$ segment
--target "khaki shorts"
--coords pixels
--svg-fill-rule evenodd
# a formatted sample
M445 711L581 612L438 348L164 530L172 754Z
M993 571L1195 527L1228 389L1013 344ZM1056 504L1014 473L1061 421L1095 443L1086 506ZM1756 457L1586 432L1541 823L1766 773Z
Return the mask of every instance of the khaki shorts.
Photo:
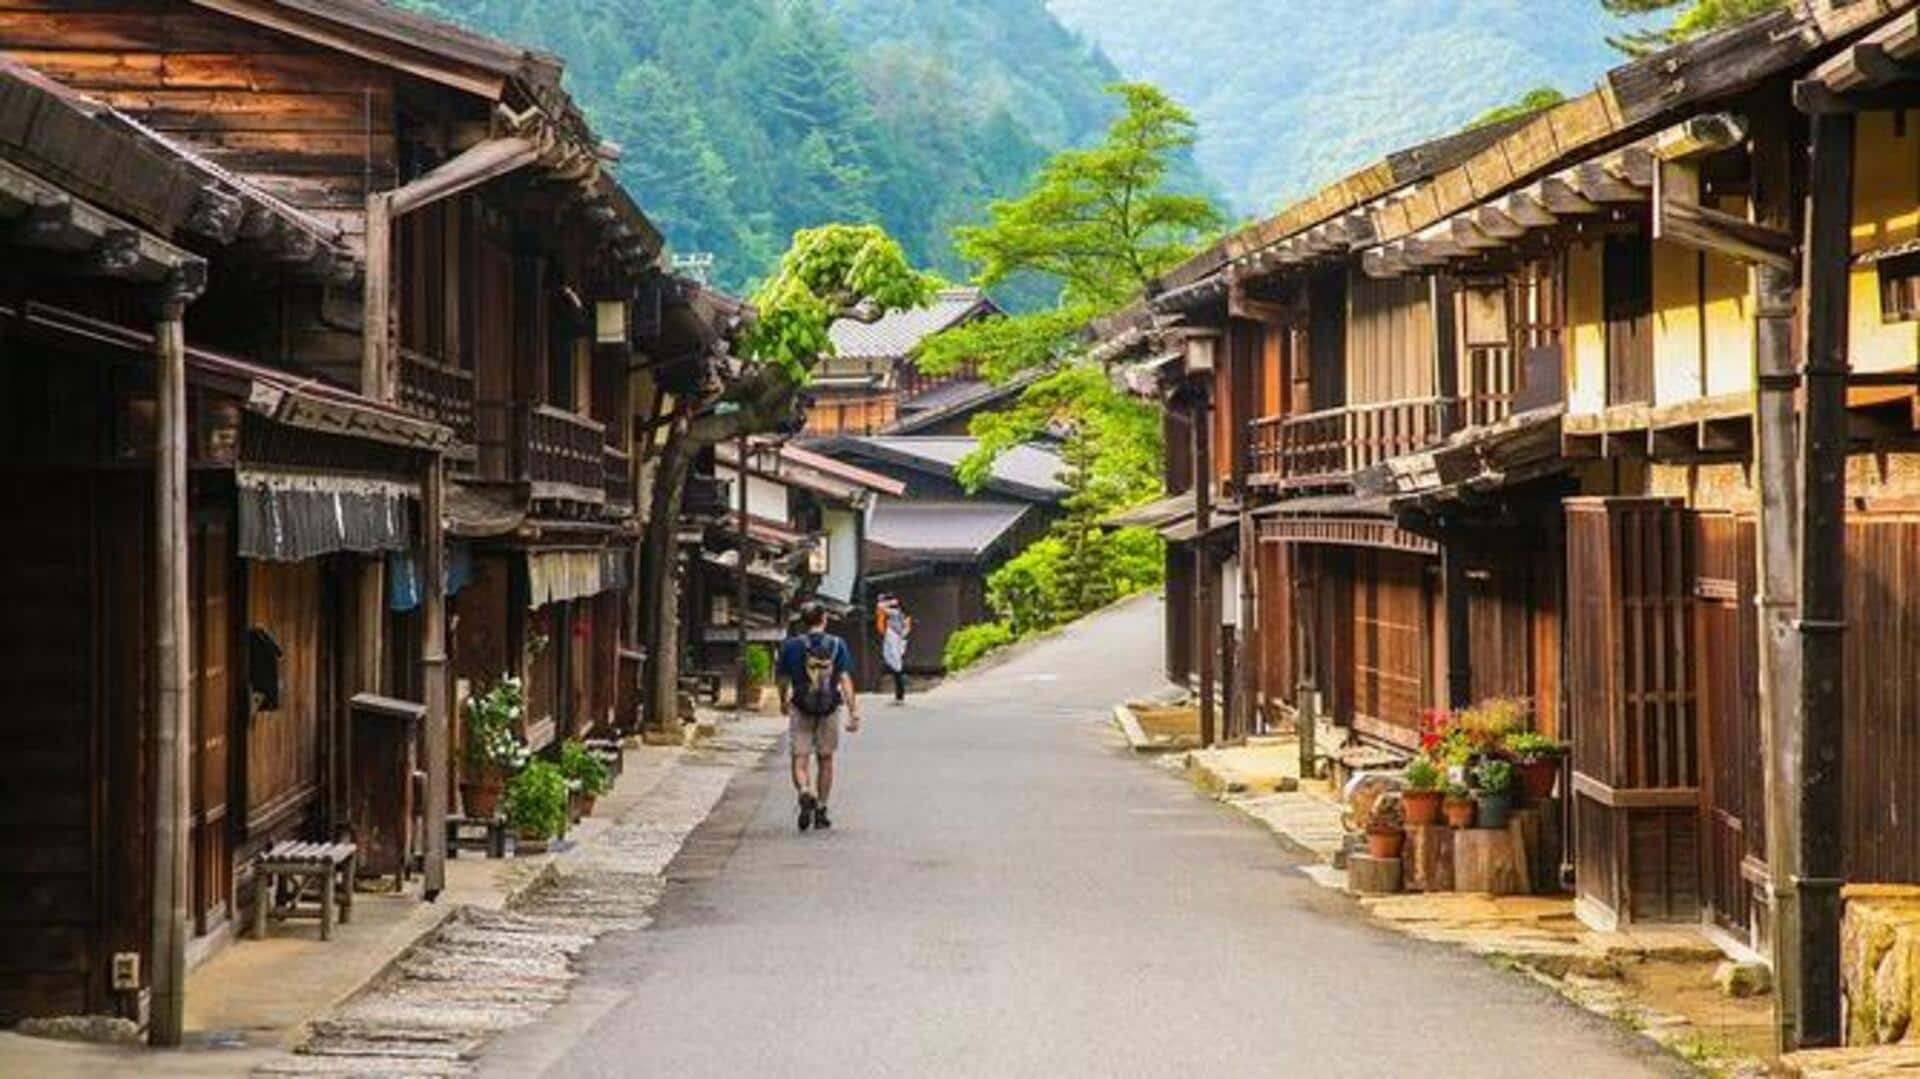
M840 709L827 716L817 717L804 714L798 709L789 707L789 728L790 754L796 757L809 756L833 756L837 750L840 730Z

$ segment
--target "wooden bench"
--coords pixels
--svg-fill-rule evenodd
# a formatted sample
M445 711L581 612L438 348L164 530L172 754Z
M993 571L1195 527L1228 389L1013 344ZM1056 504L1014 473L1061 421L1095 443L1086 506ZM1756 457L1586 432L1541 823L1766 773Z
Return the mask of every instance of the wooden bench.
M450 814L446 820L447 857L456 858L461 850L483 850L489 859L505 858L507 843L507 830L504 818L497 815L491 818L474 818Z
M336 913L342 925L350 922L358 853L354 842L312 842L285 840L277 843L256 860L255 918L252 928L253 939L264 939L269 918L316 917L320 922L320 939L330 940ZM318 892L318 906L307 903L316 887Z

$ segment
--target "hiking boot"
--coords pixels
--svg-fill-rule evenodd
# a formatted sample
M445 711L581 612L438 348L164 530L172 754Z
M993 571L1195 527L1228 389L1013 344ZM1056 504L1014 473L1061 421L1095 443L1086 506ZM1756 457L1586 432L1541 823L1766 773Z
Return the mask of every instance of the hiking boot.
M798 826L799 830L804 832L814 825L818 821L824 821L824 814L821 810L814 795L806 792L799 795ZM822 827L828 826L822 823Z
M827 812L827 806L823 803L819 803L813 811L813 826L819 830L827 830L833 826Z

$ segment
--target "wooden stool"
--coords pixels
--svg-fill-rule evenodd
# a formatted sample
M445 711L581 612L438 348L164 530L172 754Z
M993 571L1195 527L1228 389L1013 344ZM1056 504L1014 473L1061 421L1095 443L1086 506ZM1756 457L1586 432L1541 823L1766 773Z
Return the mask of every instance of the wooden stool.
M505 858L507 840L506 821L499 815L487 819L449 815L446 821L447 853L449 858L456 858L461 850L484 850L488 859Z
M264 939L269 918L317 917L321 924L321 940L330 940L336 912L342 925L350 922L357 862L357 847L351 842L320 843L288 840L278 842L256 861L255 919L252 928L253 939ZM316 884L319 892L318 907L302 906L302 901Z

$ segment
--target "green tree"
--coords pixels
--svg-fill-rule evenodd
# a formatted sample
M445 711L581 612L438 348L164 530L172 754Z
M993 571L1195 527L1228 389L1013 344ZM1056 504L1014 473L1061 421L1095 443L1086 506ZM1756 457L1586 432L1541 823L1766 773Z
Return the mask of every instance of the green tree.
M748 365L717 394L676 417L655 473L652 500L642 552L644 594L658 599L647 606L644 638L654 662L645 689L645 712L655 724L674 714L679 671L677 591L673 584L680 502L693 461L710 447L745 436L800 429L800 393L815 366L834 353L828 327L842 319L875 320L892 311L925 305L933 296L936 280L914 268L897 242L877 226L833 224L797 232L777 271L752 297L757 318L737 337L736 350Z
M1632 31L1609 38L1609 43L1628 55L1643 56L1786 6L1790 0L1601 0L1602 6L1611 14L1623 16L1642 16L1666 12L1674 12L1673 21L1665 28Z
M1566 95L1555 87L1541 86L1529 90L1514 102L1490 110L1480 115L1466 126L1469 130L1533 114L1563 103L1566 99Z

